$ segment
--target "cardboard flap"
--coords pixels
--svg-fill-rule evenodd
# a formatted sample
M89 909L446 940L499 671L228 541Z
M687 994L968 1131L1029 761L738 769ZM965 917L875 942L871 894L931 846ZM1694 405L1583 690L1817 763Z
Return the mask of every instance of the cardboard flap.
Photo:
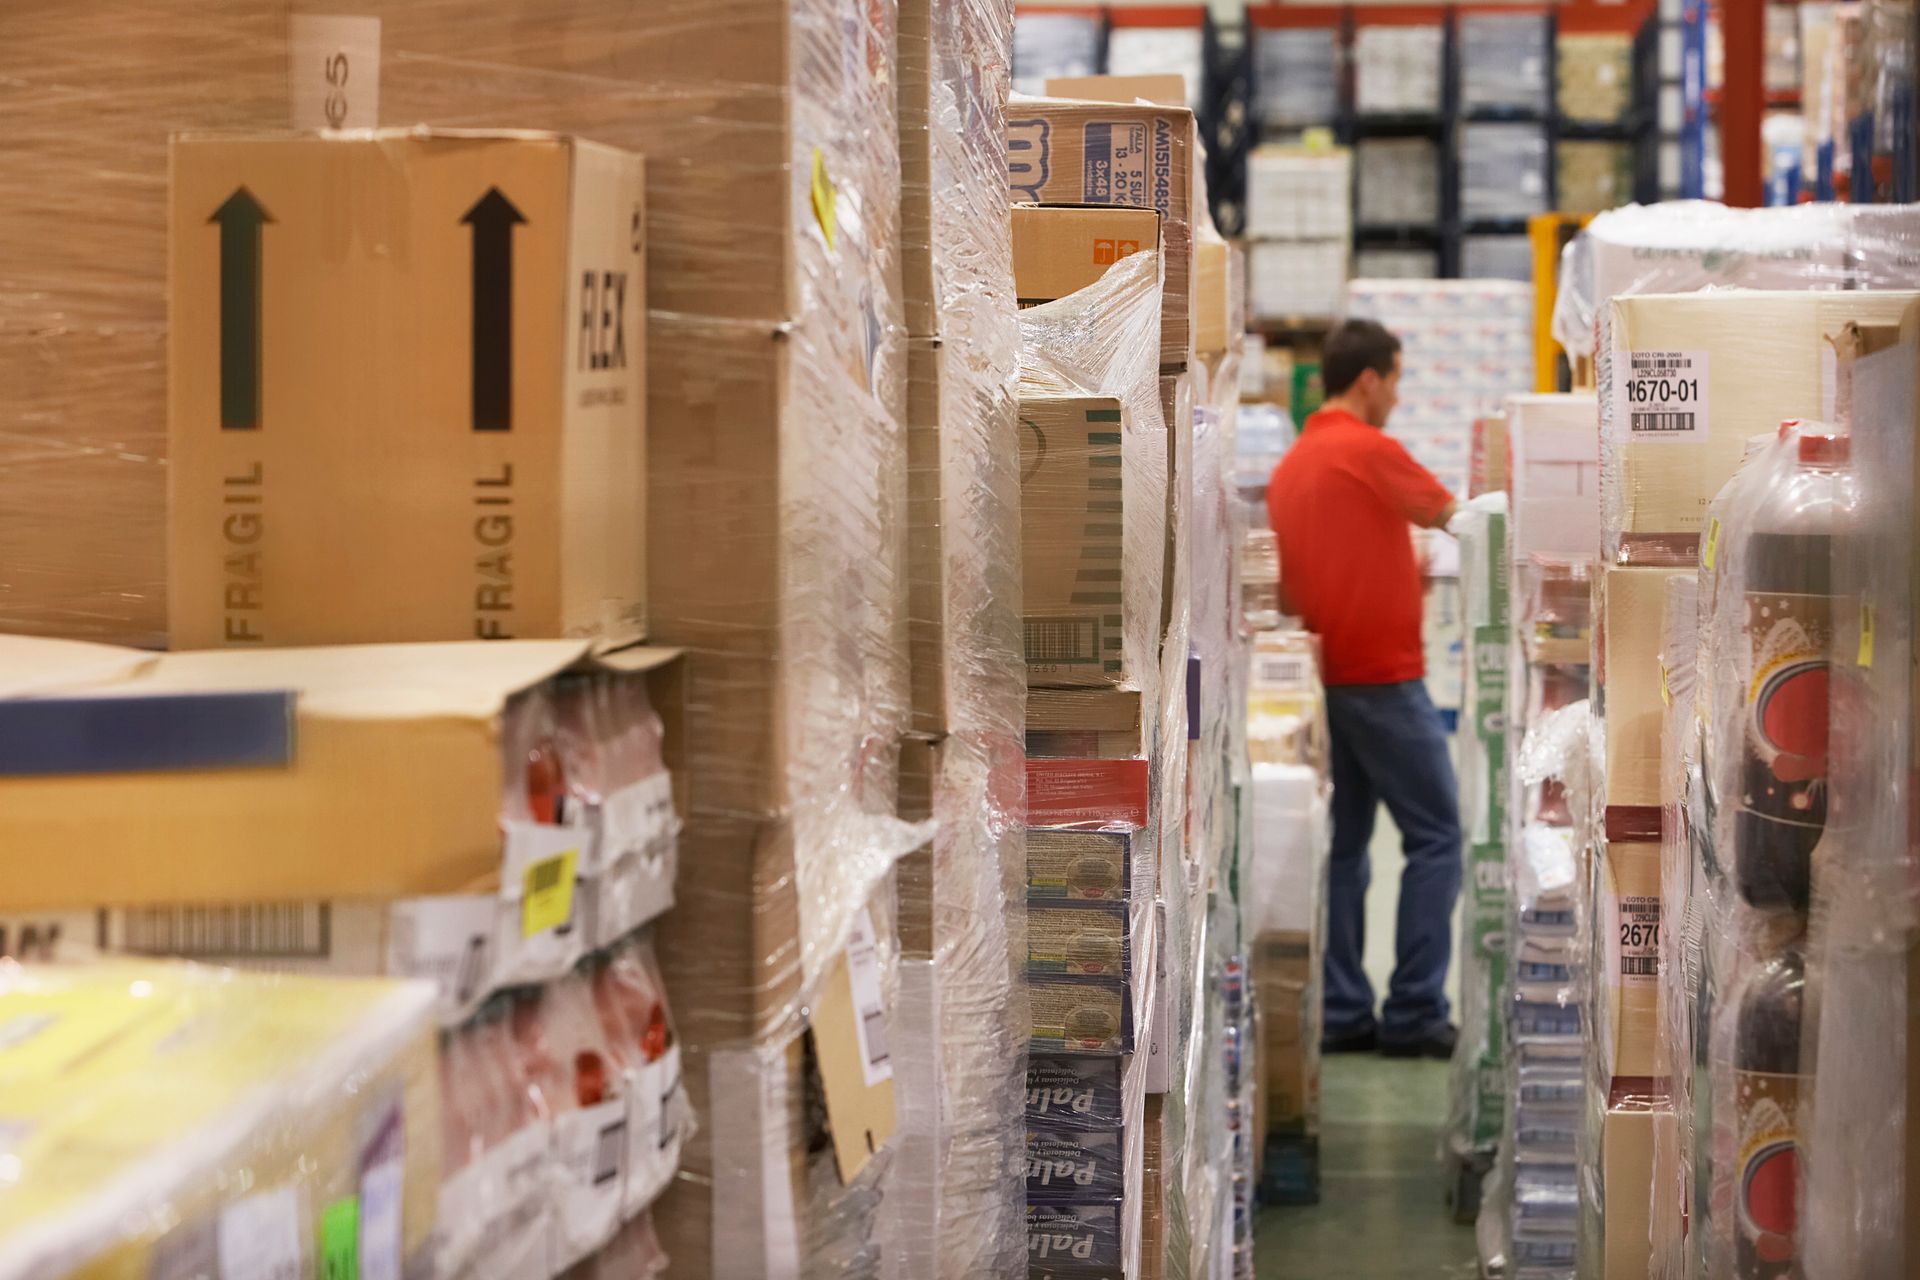
M510 697L588 659L588 644L583 641L470 641L432 644L399 644L290 649L200 651L163 656L141 682L142 689L166 692L277 688L297 691L304 717L485 720L495 717Z
M81 642L0 634L0 698L13 698L53 692L69 692L90 686L103 685L135 679L157 662L159 655L145 651Z

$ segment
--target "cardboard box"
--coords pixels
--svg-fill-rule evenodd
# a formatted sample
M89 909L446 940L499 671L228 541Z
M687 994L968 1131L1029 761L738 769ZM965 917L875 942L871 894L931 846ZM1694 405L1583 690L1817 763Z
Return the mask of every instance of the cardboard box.
M1510 450L1512 550L1516 562L1537 554L1588 557L1595 555L1600 539L1598 404L1592 394L1535 394L1509 396L1506 400L1506 434Z
M1601 1273L1605 1280L1645 1280L1651 1268L1651 1194L1653 1171L1653 1140L1657 1111L1643 1106L1610 1108L1603 1119L1601 1139L1601 1172L1604 1200L1604 1261Z
M646 629L645 183L640 157L557 135L405 133L336 138L313 135L185 136L174 141L171 239L169 613L172 643L179 648L579 636L610 645L636 640Z
M1229 288L1231 253L1229 244L1224 240L1204 235L1195 244L1195 293L1194 344L1197 355L1209 356L1224 352L1231 346L1235 329L1230 312Z
M1127 652L1128 610L1143 593L1128 589L1128 579L1137 572L1161 573L1158 556L1150 567L1132 562L1124 536L1125 476L1123 466L1121 401L1104 397L1022 399L1022 557L1027 666L1030 684L1064 686L1120 685L1135 682L1155 655Z
M1014 283L1020 307L1058 299L1098 281L1115 262L1134 253L1159 248L1161 216L1154 209L1100 204L1074 205L1019 205L1012 207Z
M1594 580L1596 629L1593 644L1593 678L1599 692L1595 710L1604 724L1605 802L1608 808L1657 808L1661 802L1660 783L1662 729L1664 710L1659 660L1666 579L1673 570L1657 567L1607 567Z
M1140 693L1136 690L1031 688L1028 692L1026 747L1029 755L1046 757L1119 759L1145 756L1147 749Z
M1595 868L1595 927L1599 935L1596 955L1601 967L1601 1007L1608 1038L1598 1047L1603 1074L1614 1080L1644 1080L1659 1074L1659 931L1662 921L1660 844L1609 840Z
M9 833L10 871L0 891L5 910L357 898L388 899L517 887L521 875L572 850L575 870L586 871L590 831L524 823L502 832L512 782L499 733L511 700L569 671L651 672L677 656L672 650L631 649L595 657L581 640L153 654L11 638L0 645L16 696L0 701L0 823Z
M1176 74L1050 76L1044 83L1045 94L1054 97L1117 103L1133 103L1139 101L1174 107L1184 106L1187 101L1184 77Z
M1621 297L1612 302L1599 384L1602 451L1601 487L1605 552L1616 563L1695 563L1707 505L1738 467L1747 437L1791 418L1832 419L1834 358L1829 340L1849 322L1895 322L1916 294L1890 292L1719 292Z
M1141 1228L1139 1277L1143 1280L1164 1280L1167 1270L1168 1229L1167 1214L1169 1171L1166 1164L1165 1095L1149 1092L1144 1105L1141 1189Z
M901 258L907 331L914 338L946 333L951 319L941 309L985 286L1004 288L1006 225L983 215L999 201L1005 163L1003 105L1012 78L1005 45L1009 15L988 9L950 12L935 0L901 0L898 16L899 125L901 181Z
M1319 1019L1317 957L1309 937L1301 933L1270 933L1255 940L1251 970L1252 986L1262 1033L1257 1052L1265 1076L1267 1132L1318 1132Z
M1192 344L1193 266L1192 156L1195 150L1193 113L1178 107L1045 99L1016 101L1008 111L1007 136L1010 199L1018 202L1121 205L1156 209L1162 217L1161 237L1165 260L1161 339L1162 368L1185 368Z

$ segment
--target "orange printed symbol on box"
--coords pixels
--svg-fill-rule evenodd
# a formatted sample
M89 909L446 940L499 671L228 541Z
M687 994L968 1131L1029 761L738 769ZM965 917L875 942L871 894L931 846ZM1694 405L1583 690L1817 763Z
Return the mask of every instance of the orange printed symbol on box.
M1138 240L1101 238L1094 241L1093 261L1095 265L1111 265L1123 258L1139 251L1140 245Z
M837 212L837 191L827 171L822 151L817 147L813 149L810 188L810 202L816 221L823 232L829 250L834 247Z

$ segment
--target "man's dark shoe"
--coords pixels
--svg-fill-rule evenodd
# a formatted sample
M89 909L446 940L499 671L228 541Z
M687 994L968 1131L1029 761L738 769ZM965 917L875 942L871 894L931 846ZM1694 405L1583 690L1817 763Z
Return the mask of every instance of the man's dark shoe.
M1457 1028L1450 1024L1445 1024L1416 1039L1408 1040L1380 1040L1379 1051L1382 1056L1393 1058L1430 1058L1446 1060L1452 1058L1458 1038Z
M1320 1047L1323 1054L1372 1053L1379 1047L1377 1028L1369 1028L1358 1031L1325 1034Z

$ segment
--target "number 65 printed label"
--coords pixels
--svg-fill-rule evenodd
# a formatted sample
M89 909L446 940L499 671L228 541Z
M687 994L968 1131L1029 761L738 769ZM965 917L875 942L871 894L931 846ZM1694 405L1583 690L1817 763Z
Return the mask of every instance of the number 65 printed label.
M1616 431L1623 425L1622 439L1634 443L1654 441L1699 440L1706 438L1708 422L1708 354L1703 351L1636 351L1620 353L1613 363Z

